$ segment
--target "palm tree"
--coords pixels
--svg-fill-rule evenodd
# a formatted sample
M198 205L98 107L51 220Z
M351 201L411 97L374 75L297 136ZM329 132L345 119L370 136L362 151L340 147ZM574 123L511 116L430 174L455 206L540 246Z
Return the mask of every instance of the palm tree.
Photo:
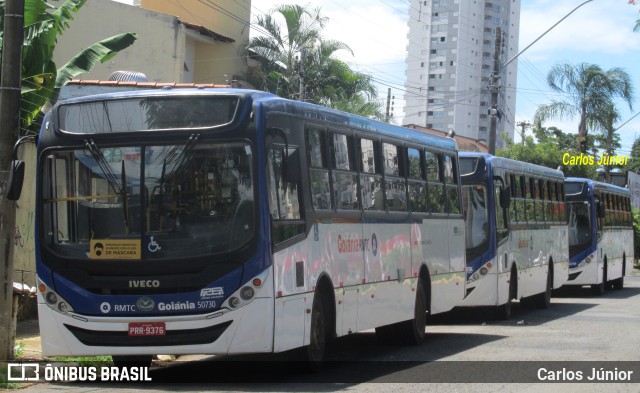
M353 55L352 51L345 43L335 40L324 40L321 33L328 19L322 16L319 9L310 10L298 5L282 5L277 7L268 14L258 16L255 23L262 32L263 36L252 38L247 45L247 52L260 62L260 68L250 68L247 79L260 89L290 98L299 98L301 73L304 77L304 100L331 107L363 109L362 115L374 117L379 110L371 107L380 104L376 102L377 93L370 76L353 71L346 63L335 58L336 52L345 51ZM278 20L283 20L285 24L279 25ZM352 98L354 103L348 103ZM369 105L363 105L367 100Z
M600 135L596 136L596 139L606 155L613 156L616 150L620 148L620 137L616 132L617 128L613 126L620 120L620 114L616 109L614 104L610 103L608 106L608 110L601 112L599 116L595 119L594 126L601 131ZM605 173L605 181L609 182L610 172L614 165L603 165Z
M616 98L621 98L626 101L631 109L634 98L634 93L629 74L621 68L614 67L604 72L598 65L583 63L577 65L565 64L556 64L550 71L547 77L547 82L553 90L568 95L566 100L554 100L549 104L544 104L538 107L535 116L536 121L543 121L553 118L573 117L577 115L580 117L578 128L580 151L586 153L586 146L587 128L596 122L597 117L609 110L609 104Z
M311 11L299 5L280 5L265 15L257 15L255 24L264 35L252 38L247 47L248 51L253 53L260 62L260 68L252 70L249 76L250 81L260 88L290 98L295 98L298 91L299 73L298 56L305 50L315 45L316 41L321 40L320 31L328 20L321 16L319 9ZM280 17L284 20L284 26L279 23Z

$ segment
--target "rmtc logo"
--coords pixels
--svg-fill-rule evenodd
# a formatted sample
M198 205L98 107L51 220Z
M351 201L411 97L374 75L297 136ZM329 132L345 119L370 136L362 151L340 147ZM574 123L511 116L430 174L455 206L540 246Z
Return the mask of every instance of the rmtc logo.
M160 284L159 280L129 280L129 287L132 288L156 288L160 286Z

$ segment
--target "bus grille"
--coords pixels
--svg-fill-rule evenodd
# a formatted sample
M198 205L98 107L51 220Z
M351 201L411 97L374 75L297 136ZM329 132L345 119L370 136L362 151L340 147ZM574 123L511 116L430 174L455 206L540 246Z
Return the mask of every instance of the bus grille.
M64 325L79 341L88 346L111 346L120 347L129 346L133 347L193 345L214 343L223 333L233 321L228 321L221 324L199 329L175 330L167 330L166 335L162 336L129 336L127 331L97 331L84 329L66 324Z

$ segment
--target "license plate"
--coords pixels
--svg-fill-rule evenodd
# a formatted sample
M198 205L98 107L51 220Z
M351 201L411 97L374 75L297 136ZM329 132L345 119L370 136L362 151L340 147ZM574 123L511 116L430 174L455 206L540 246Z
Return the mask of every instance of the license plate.
M132 322L128 324L128 336L162 336L166 335L166 326L165 322Z

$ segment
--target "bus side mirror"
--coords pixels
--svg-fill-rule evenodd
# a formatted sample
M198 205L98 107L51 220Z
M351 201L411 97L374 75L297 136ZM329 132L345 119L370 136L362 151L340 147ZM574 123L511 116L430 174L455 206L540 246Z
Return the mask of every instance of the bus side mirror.
M10 170L8 182L9 187L7 194L7 199L17 201L20 197L24 179L25 163L21 160L12 160Z
M503 208L508 209L510 206L511 200L511 196L509 190L505 187L501 187L500 192L500 206Z
M605 212L604 205L602 202L598 202L596 206L596 213L598 218L604 218L605 216Z

